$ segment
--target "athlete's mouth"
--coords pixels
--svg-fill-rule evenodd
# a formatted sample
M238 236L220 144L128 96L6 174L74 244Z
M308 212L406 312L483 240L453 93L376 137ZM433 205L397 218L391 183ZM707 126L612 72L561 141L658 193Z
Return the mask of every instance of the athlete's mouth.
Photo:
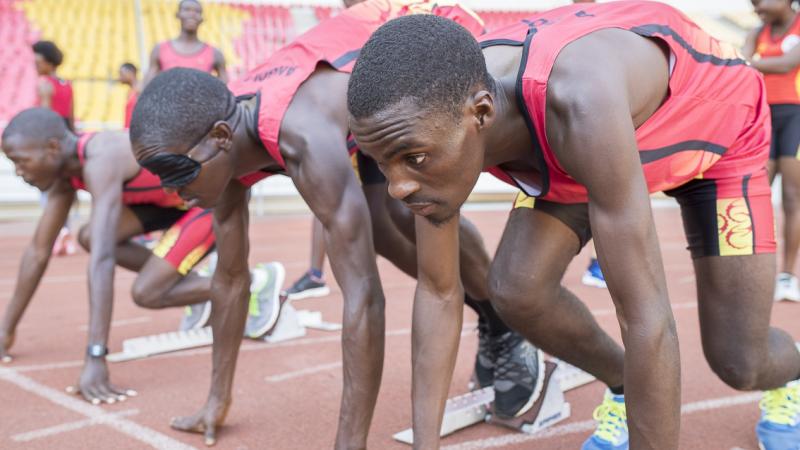
M414 214L422 216L426 216L432 214L436 208L436 204L431 202L418 202L414 203L406 203L406 205Z

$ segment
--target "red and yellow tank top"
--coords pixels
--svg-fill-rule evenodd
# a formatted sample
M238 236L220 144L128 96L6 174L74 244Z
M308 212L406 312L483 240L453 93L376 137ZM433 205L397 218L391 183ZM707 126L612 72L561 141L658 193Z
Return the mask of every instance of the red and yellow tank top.
M497 177L520 188L529 195L560 203L580 203L588 201L587 191L562 168L548 142L546 134L546 101L549 75L560 51L571 42L600 29L619 28L650 38L658 38L667 44L671 53L669 95L660 108L636 130L636 138L647 184L651 192L673 189L706 173L710 176L721 171L730 176L756 172L766 164L770 128L768 123L761 125L766 107L763 80L738 54L735 48L712 38L676 9L662 3L630 0L595 4L576 4L548 11L480 38L482 46L513 45L523 47L517 86L518 104L526 119L538 160L538 173L509 172L496 167L488 170Z
M772 32L772 26L768 24L763 27L757 38L756 55L762 58L779 57L788 52L800 43L800 14L797 14L793 22L783 36L773 37ZM767 99L769 104L800 104L800 65L789 72L784 74L764 74L767 92Z
M185 202L176 194L169 194L162 189L159 178L155 175L143 168L141 168L135 177L124 183L123 188L122 200L124 205L150 204L166 208L179 207L183 207ZM88 133L80 136L77 151L78 157L82 167L85 167L86 157L86 147L91 139L97 134L94 133ZM72 177L70 180L72 187L77 190L87 190L82 177Z
M361 48L376 29L391 19L410 14L433 14L451 19L460 24L477 37L484 31L483 22L474 12L454 2L423 0L368 0L343 11L339 14L322 22L277 52L264 63L239 80L228 85L236 96L259 96L258 126L259 136L266 150L279 165L285 168L285 163L280 153L279 142L280 127L284 116L295 94L302 83L312 75L321 62L343 73L351 73ZM239 179L248 186L269 175L263 172L256 172Z
M67 119L71 116L73 108L73 90L70 82L51 75L52 76L44 76L41 78L51 84L53 91L50 108L62 117ZM37 99L37 105L41 105L41 99Z
M207 44L204 44L201 50L191 54L183 54L176 51L172 41L166 41L159 44L158 57L160 68L163 71L178 67L189 68L211 73L214 69L214 48Z

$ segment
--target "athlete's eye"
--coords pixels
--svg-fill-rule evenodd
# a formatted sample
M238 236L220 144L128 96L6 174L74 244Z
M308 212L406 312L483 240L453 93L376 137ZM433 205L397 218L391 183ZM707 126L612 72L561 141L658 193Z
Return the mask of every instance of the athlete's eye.
M418 166L422 164L426 159L426 155L421 153L419 154L415 154L407 155L405 158L407 162L411 165Z

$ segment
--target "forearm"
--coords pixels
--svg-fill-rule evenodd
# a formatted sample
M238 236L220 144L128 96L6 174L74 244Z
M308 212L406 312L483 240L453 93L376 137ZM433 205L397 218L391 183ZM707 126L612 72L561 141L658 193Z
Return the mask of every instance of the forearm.
M47 252L41 252L33 247L29 247L24 254L21 262L14 293L8 305L0 327L10 332L14 331L32 298L39 284L48 264L50 254Z
M420 284L417 289L414 303L412 333L412 391L414 446L419 449L438 448L439 437L445 405L455 363L462 324L463 291L460 287L447 294L429 292L427 288Z
M213 334L212 359L212 372L210 392L210 397L220 399L230 400L235 370L247 315L249 294L250 276L248 270L216 275L212 284L212 315L211 322Z
M113 255L100 255L92 254L88 274L90 301L90 310L88 340L88 344L107 344L113 308L113 286L115 263Z
M375 279L369 280L359 292L345 292L345 302L343 316L342 348L343 354L343 388L336 447L337 449L365 448L382 376L385 340L384 298L380 290L376 274Z
M779 57L775 57L771 58L766 58L750 62L752 66L759 71L765 74L784 74L793 70L798 65Z

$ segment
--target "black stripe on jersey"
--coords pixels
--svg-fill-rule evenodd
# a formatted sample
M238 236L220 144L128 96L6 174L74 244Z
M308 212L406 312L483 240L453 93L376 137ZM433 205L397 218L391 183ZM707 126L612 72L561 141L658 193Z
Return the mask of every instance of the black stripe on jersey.
M727 149L723 146L706 141L698 140L691 140L682 142L661 148L647 150L643 149L639 152L642 164L653 162L683 151L705 151L721 155L723 155Z
M357 59L360 53L361 49L358 49L347 52L330 63L333 68L338 70L345 66L354 60Z
M648 25L635 26L629 30L643 36L652 37L656 35L670 36L690 54L697 62L704 63L709 63L713 65L726 66L730 66L747 65L746 61L740 58L726 59L714 55L702 53L693 48L689 43L669 26L656 24L646 24Z

